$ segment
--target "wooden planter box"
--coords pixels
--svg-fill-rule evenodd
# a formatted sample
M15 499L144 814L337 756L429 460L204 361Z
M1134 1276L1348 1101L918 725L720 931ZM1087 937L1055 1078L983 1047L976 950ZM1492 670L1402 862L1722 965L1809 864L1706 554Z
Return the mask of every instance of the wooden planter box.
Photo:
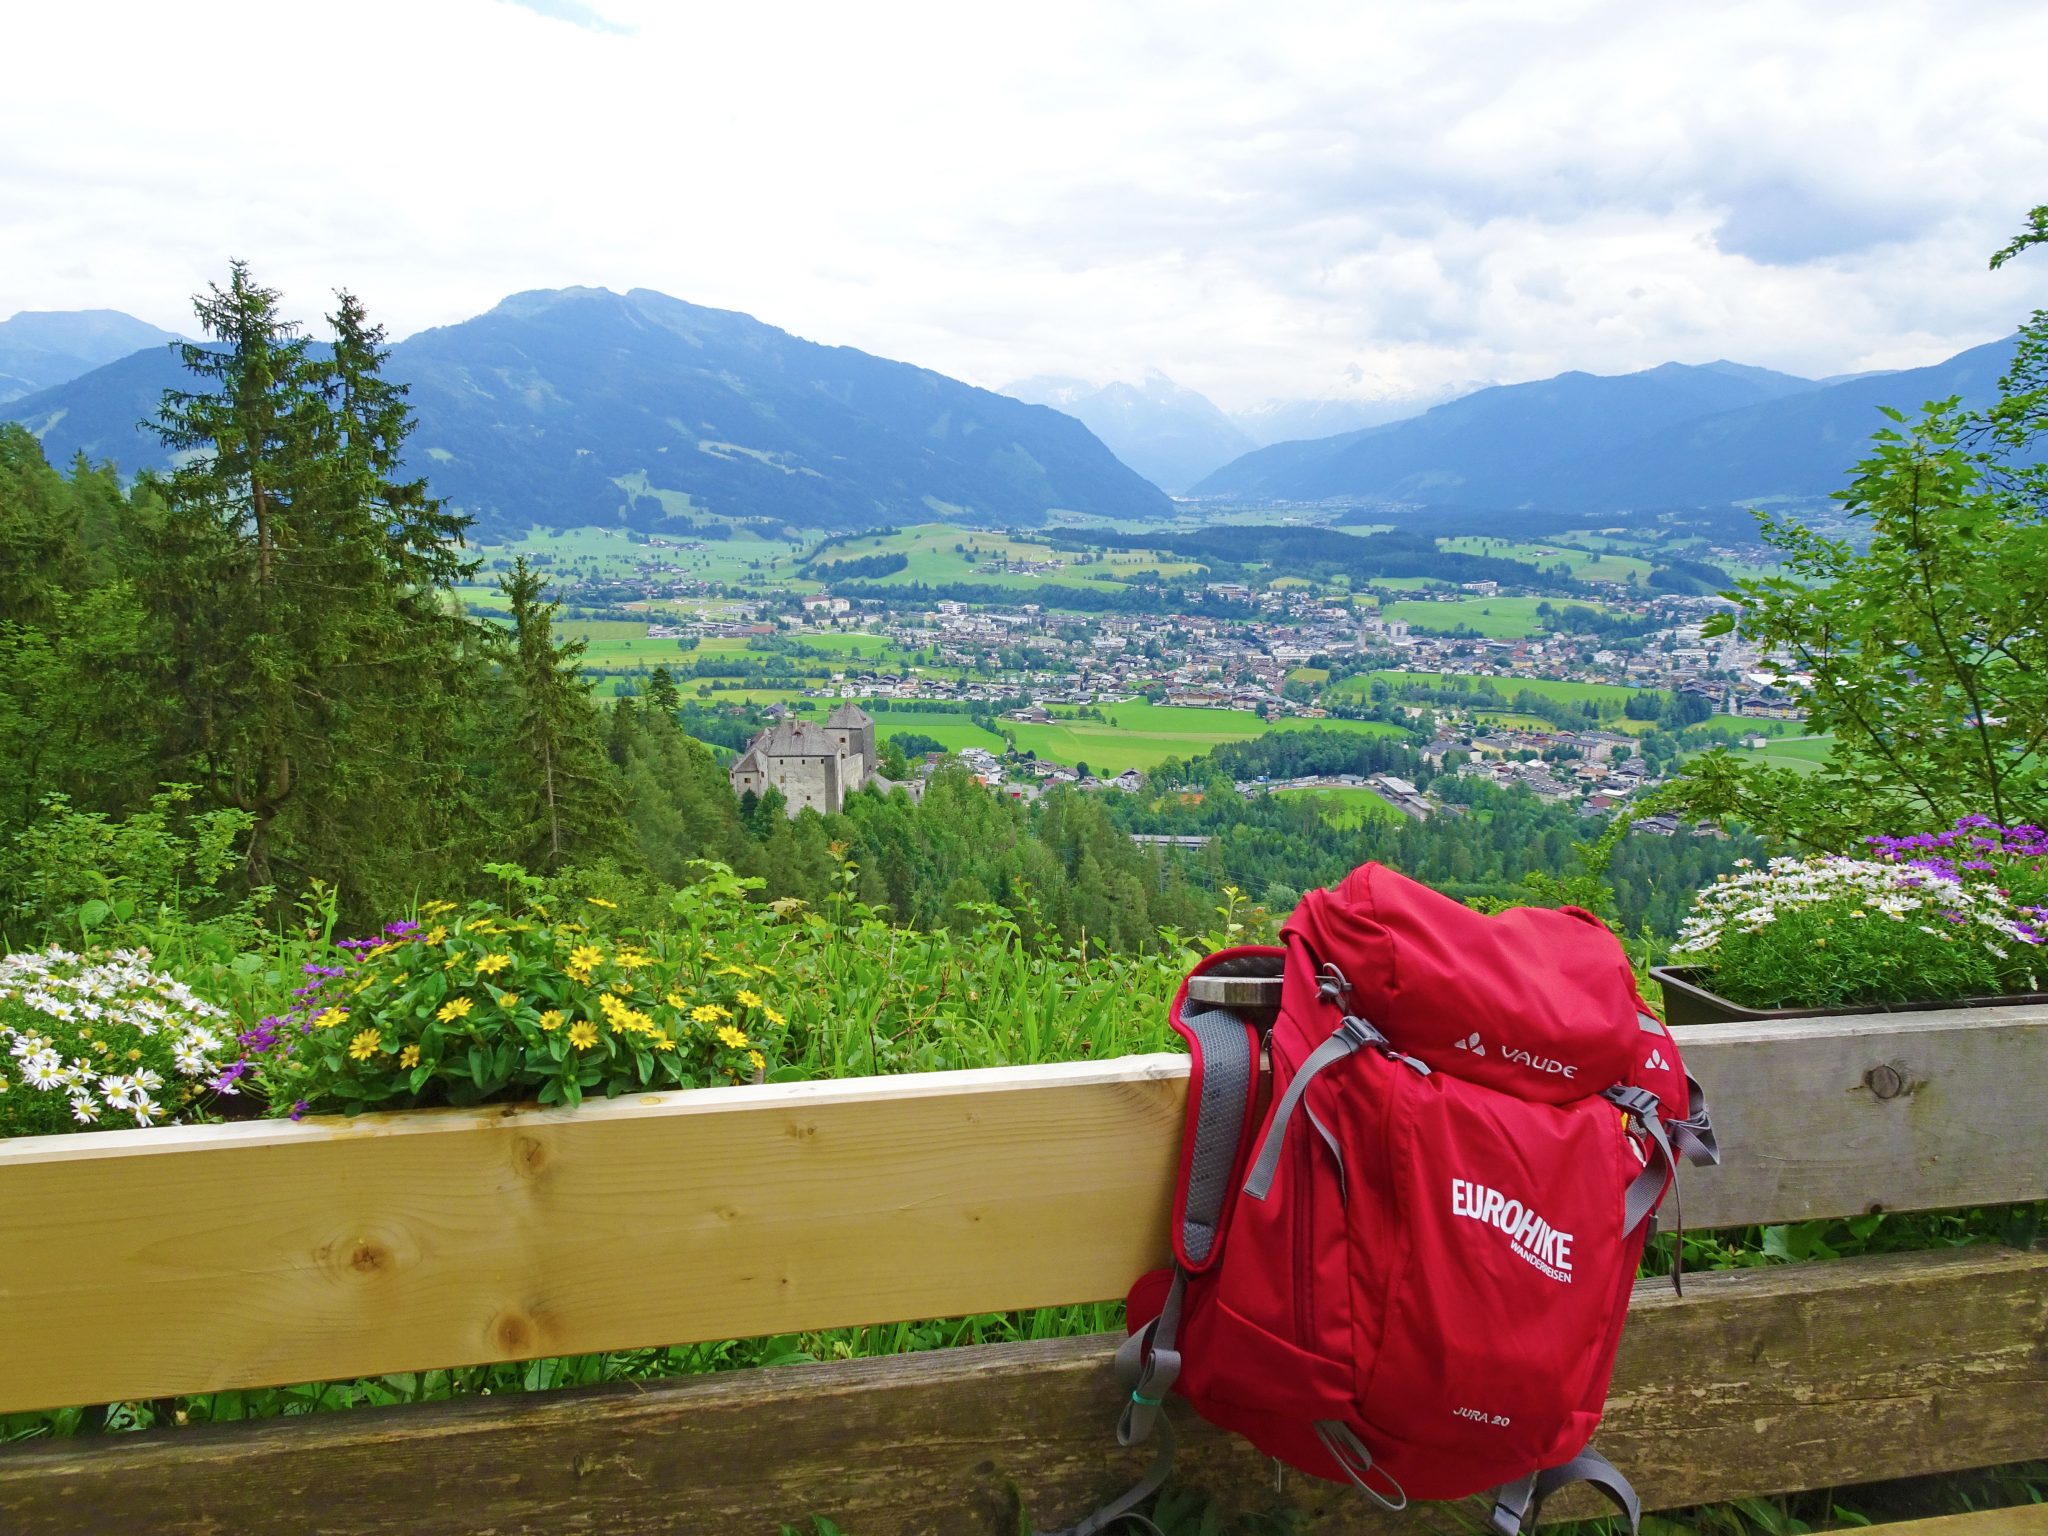
M0 1140L0 1413L1115 1298L1165 1257L1187 1079L1184 1055L632 1097L560 1111L511 1106ZM814 1512L861 1536L989 1536L1063 1524L1129 1484L1148 1455L1115 1446L1114 1338L1100 1335L0 1448L0 1530L11 1536L88 1536L145 1525L164 1536L301 1528L310 1509L327 1536L550 1536L569 1525L631 1536L805 1528ZM1706 1274L1638 1286L1600 1440L1654 1509L2019 1460L2048 1445L2048 1255L1988 1246ZM2048 1199L2048 1160L2018 1153L2048 1138L2048 1005L1696 1025L1683 1047L1712 1104L1727 1163L1683 1172L1686 1223L1696 1229ZM1271 1464L1175 1407L1185 1477L1198 1487L1273 1497ZM1331 1486L1289 1476L1282 1490L1319 1536L1389 1529Z
M1754 1009L1740 1005L1708 989L1697 979L1701 973L1696 967L1652 967L1649 974L1663 986L1665 1022L1675 1027L1725 1022L1852 1017L1877 1013L1904 1013L2048 1004L2048 993L2014 994L1888 1004L1860 1004L1821 1008Z

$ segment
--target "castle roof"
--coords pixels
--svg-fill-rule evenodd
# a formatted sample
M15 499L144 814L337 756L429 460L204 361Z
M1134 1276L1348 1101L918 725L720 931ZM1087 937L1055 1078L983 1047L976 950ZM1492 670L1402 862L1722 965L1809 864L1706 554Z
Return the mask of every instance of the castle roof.
M872 719L852 701L847 701L840 704L828 717L825 723L827 727L842 728L858 728L873 725Z
M750 746L733 766L730 772L734 774L747 773L760 773L763 768L759 755L754 746Z
M826 732L824 727L810 721L786 719L766 730L749 748L749 754L757 753L764 757L827 757L839 755L839 746Z

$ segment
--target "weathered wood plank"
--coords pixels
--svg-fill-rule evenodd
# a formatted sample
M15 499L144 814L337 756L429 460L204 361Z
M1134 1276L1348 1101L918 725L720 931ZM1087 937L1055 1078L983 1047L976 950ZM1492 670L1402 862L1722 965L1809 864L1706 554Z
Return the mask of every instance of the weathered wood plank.
M9 1318L11 1355L0 1367L0 1411L1108 1298L1165 1257L1167 1198L1185 1090L1185 1057L1155 1055L1101 1063L642 1096L568 1112L521 1109L365 1117L353 1122L264 1123L0 1142L0 1311ZM2048 1103L2036 1085L2048 1048L2048 1007L1691 1028L1682 1045L1715 1104L1728 1166L1685 1174L1685 1218L1694 1227L2048 1197Z
M456 1536L596 1530L630 1536L685 1532L768 1532L811 1513L827 1514L852 1536L1012 1536L1021 1510L1044 1526L1069 1520L1127 1482L1145 1458L1113 1446L1109 1342L1100 1337L751 1372L677 1382L346 1414L0 1451L0 1527L14 1536L94 1536L144 1522L168 1536L291 1528L345 1536ZM1638 1288L1600 1441L1654 1508L1979 1466L2040 1454L2048 1434L2048 1255L1975 1248L1693 1277L1683 1300L1658 1283ZM1268 1502L1271 1464L1177 1408L1184 1479L1242 1507ZM1285 1486L1313 1534L1416 1530L1377 1517L1342 1490L1290 1475Z
M1875 1528L1882 1536L2048 1536L2048 1503L2038 1503L1907 1521L1887 1522Z

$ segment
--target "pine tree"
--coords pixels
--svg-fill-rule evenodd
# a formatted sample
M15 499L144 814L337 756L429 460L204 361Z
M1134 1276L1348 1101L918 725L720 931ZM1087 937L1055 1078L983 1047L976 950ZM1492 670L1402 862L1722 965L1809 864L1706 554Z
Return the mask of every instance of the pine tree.
M576 664L585 647L582 641L557 642L552 629L559 605L544 598L544 578L521 557L500 583L512 614L512 634L502 656L511 705L510 755L505 776L509 793L507 817L516 858L530 868L555 869L581 856L612 852L625 843L618 780L605 749L602 721Z
M162 486L164 509L146 538L135 576L178 718L168 744L163 777L198 779L216 802L253 817L246 872L252 886L295 885L317 876L341 884L355 904L390 900L437 871L421 857L454 858L462 841L463 779L484 677L476 632L444 587L468 569L450 545L463 527L415 482L397 479L409 417L399 388L381 379L381 334L343 294L334 359L314 359L297 326L281 317L278 292L258 285L238 261L224 290L215 284L194 305L211 345L186 345L185 365L212 389L166 392L156 429L167 445L190 456Z

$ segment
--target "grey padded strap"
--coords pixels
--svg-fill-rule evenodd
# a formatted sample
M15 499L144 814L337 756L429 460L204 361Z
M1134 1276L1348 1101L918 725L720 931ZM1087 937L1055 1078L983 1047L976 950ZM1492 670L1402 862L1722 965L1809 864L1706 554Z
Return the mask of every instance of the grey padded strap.
M1631 1484L1605 1457L1589 1448L1565 1463L1526 1476L1497 1490L1489 1525L1500 1536L1517 1536L1536 1525L1543 1502L1556 1491L1579 1482L1595 1488L1610 1500L1627 1519L1632 1533L1640 1530L1640 1501Z
M1537 1473L1532 1472L1495 1490L1495 1499L1489 1520L1490 1529L1500 1536L1520 1536L1536 1499Z
M1190 1130L1194 1142L1183 1200L1181 1248L1189 1264L1204 1266L1214 1246L1251 1105L1252 1082L1258 1066L1251 1037L1241 1016L1222 1008L1183 1009L1179 1023L1198 1043L1202 1070L1199 1094L1193 1106Z
M1301 1063L1273 1112L1258 1153L1243 1188L1245 1194L1262 1201L1269 1195L1283 1147L1285 1132L1310 1083L1325 1068L1362 1047L1386 1045L1386 1037L1366 1021L1347 1015L1332 1034Z

